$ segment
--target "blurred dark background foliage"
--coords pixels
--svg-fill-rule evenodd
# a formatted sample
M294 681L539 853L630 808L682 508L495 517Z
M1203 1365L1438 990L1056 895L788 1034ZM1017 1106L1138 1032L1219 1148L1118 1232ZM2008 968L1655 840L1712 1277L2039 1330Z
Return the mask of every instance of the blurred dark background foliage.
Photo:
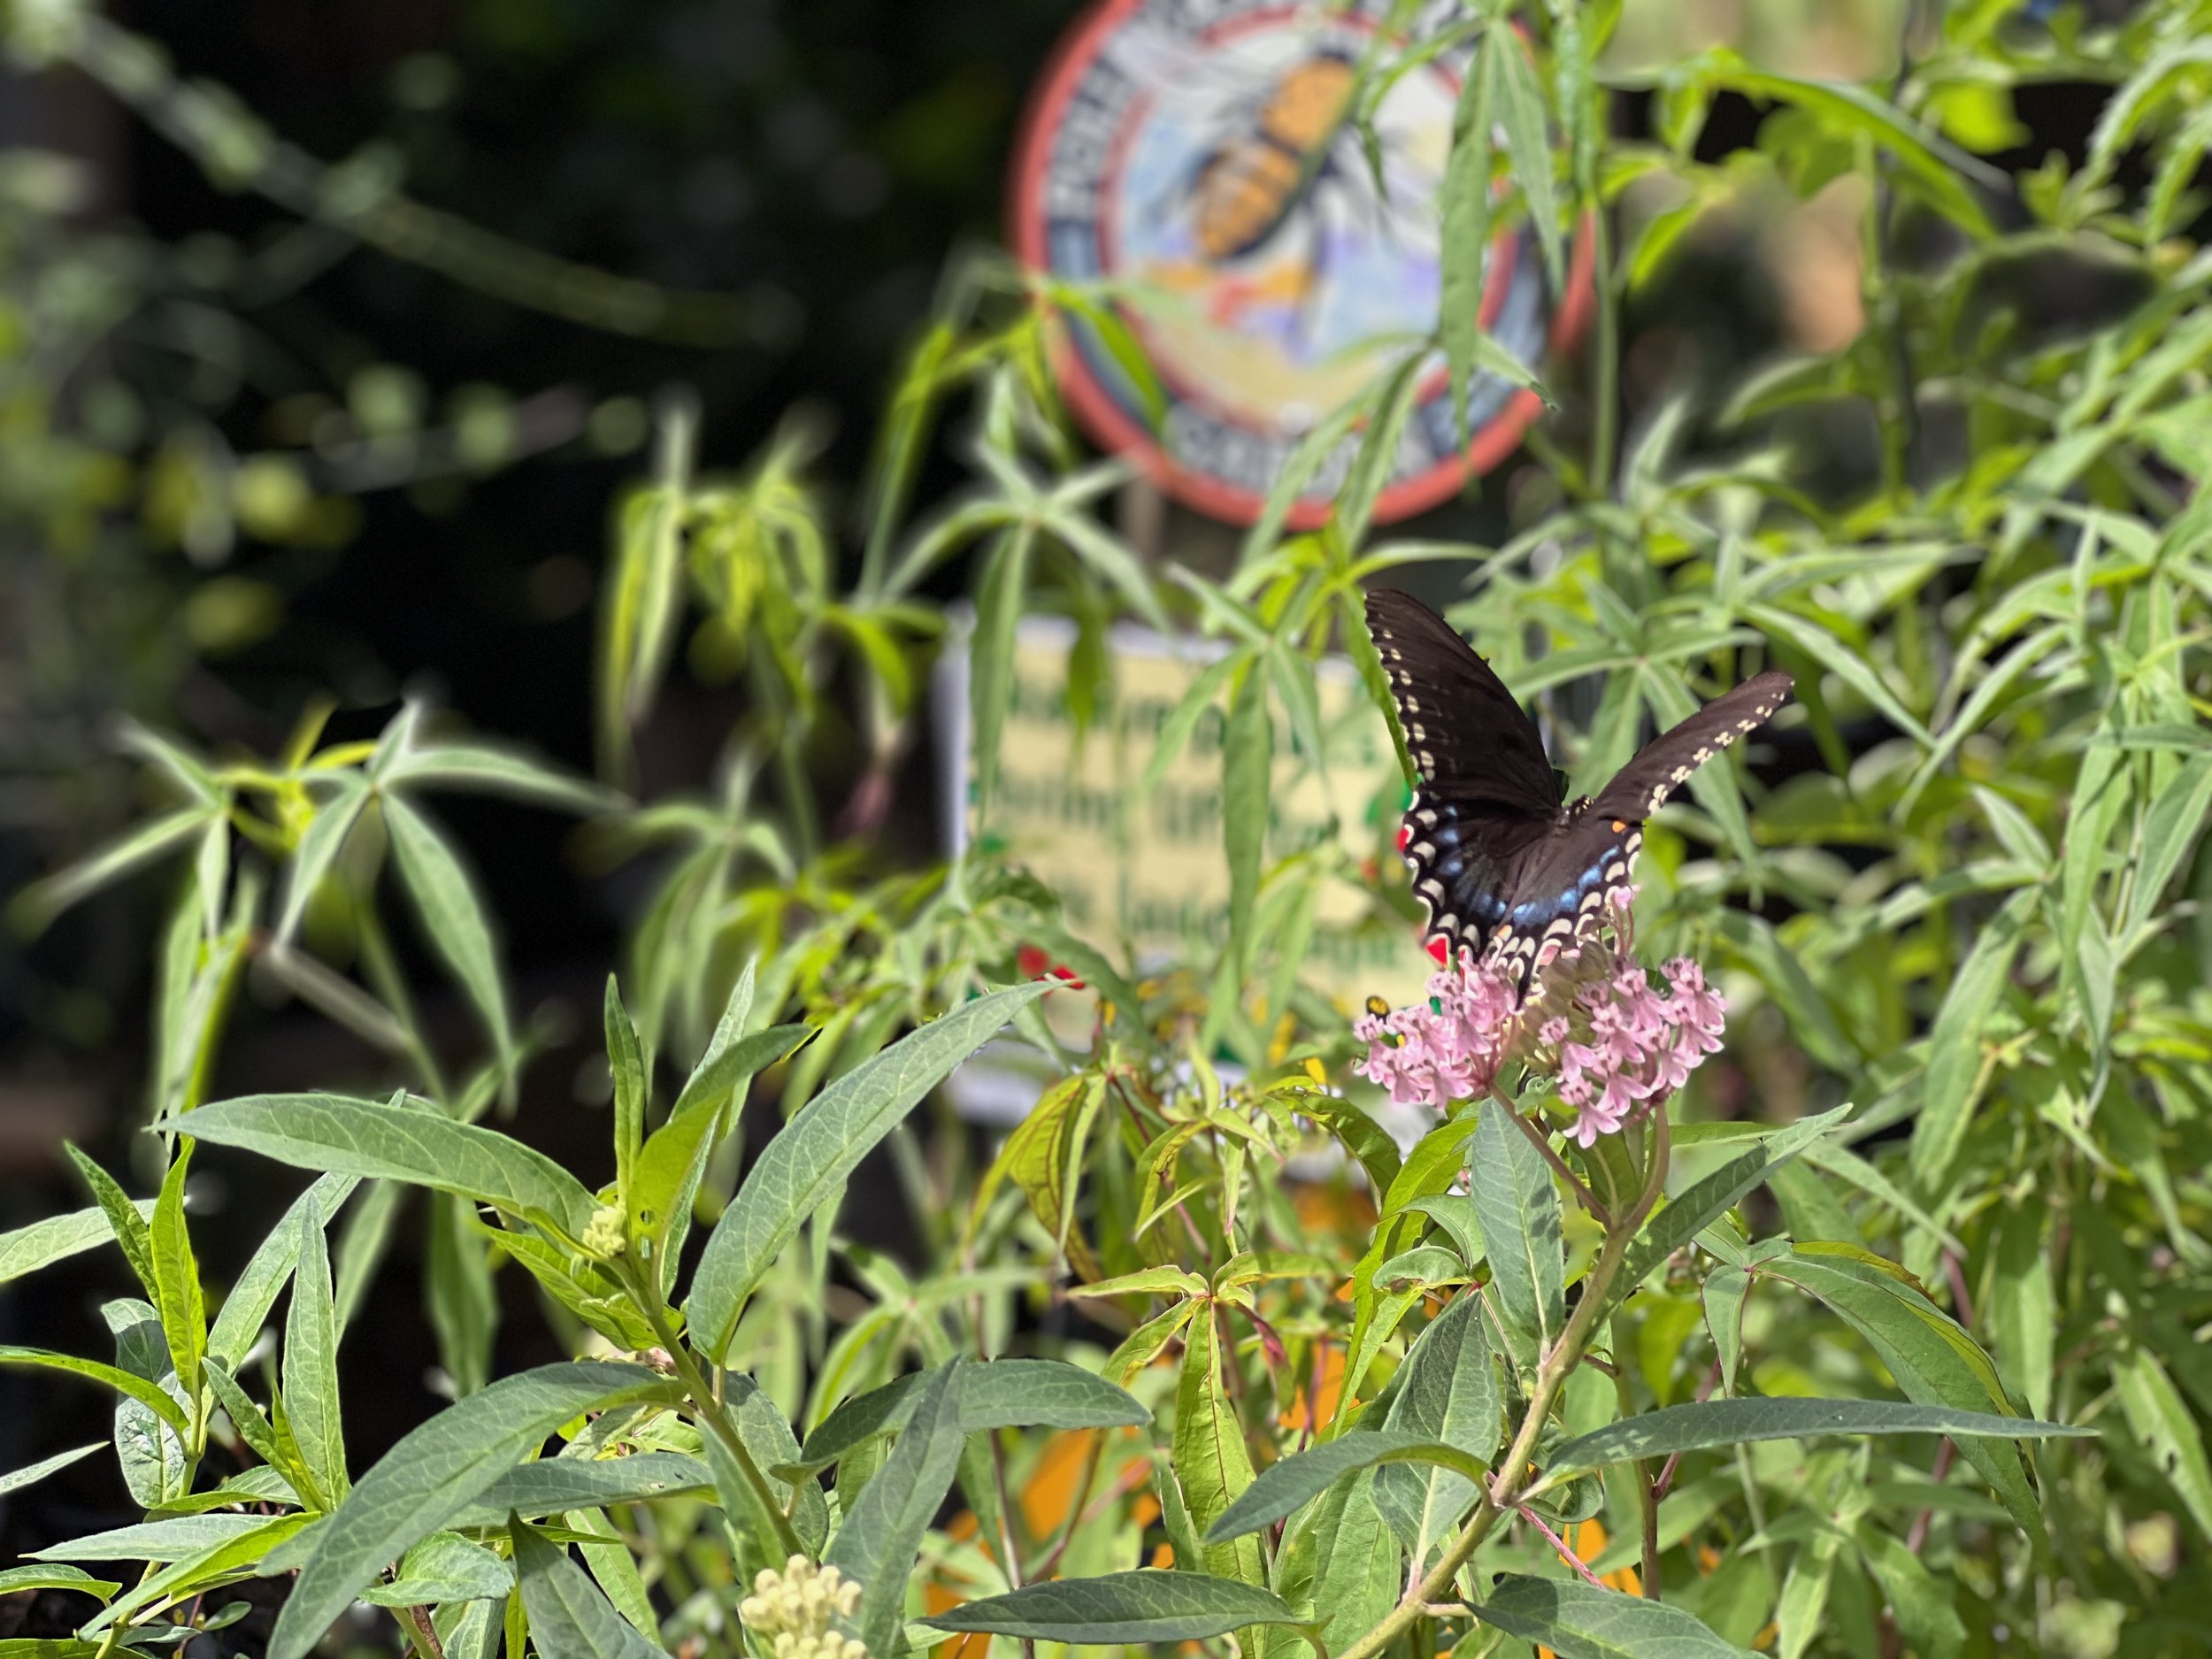
M999 235L1002 178L1026 88L1074 12L1065 0L405 0L193 2L119 7L113 21L166 50L177 75L227 88L269 134L528 249L666 288L722 296L687 341L584 322L501 296L290 211L208 164L222 138L184 148L73 69L19 69L0 86L0 265L16 336L43 317L65 361L18 354L1 396L0 885L12 891L107 836L141 808L139 769L113 755L111 722L129 713L213 751L273 751L315 695L335 696L333 733L368 738L411 694L580 772L591 769L593 623L613 502L644 469L657 404L696 400L703 471L741 466L795 405L828 435L815 476L848 523L880 404L951 261ZM0 939L0 1225L78 1202L53 1148L66 1134L114 1169L129 1164L145 1068L146 950L166 894L150 879L99 895L35 941ZM604 1119L565 1107L594 1091L592 1004L636 895L637 872L588 869L567 818L472 799L447 810L479 863L523 1009L564 1010L572 1039L532 1067L517 1131L588 1169ZM1623 358L1626 430L1685 392L1700 419L1745 365L1820 331L1804 314L1816 251L1775 258L1747 219L1721 218L1632 303ZM434 1349L416 1302L419 1228L399 1229L378 1340L345 1350L361 1464L426 1413ZM297 1008L249 1020L224 1058L226 1092L335 1084L366 1057L329 1024ZM677 675L642 748L641 794L705 784L738 690ZM0 1299L0 1338L99 1352L98 1301L127 1286L106 1253ZM12 1375L0 1382L0 1465L106 1433L106 1402ZM109 1525L114 1476L101 1461L11 1502L0 1549ZM2058 150L2079 159L2107 88L2061 83L2023 88L2008 167ZM1512 459L1438 517L1475 540L1525 518L1540 470ZM1878 466L1878 434L1828 412L1806 434L1819 488L1846 494ZM240 1258L286 1194L224 1187L266 1166L213 1158L194 1181L200 1214L235 1207ZM1780 137L1770 113L1730 94L1717 101L1697 152L1705 162ZM2111 303L2093 271L2020 274L2055 327ZM498 1371L559 1356L536 1319L504 1321ZM1551 436L1571 449L1588 409L1571 366ZM466 1024L457 996L423 975L431 1025ZM939 452L919 498L957 484L957 457ZM822 757L823 799L841 799L836 757ZM26 158L32 149L75 157L68 173ZM207 1229L213 1275L235 1268Z

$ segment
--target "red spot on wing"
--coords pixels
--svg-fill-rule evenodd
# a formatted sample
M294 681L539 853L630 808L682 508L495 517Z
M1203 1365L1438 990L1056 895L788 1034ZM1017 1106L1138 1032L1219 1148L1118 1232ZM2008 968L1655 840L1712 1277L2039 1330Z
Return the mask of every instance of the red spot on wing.
M1396 850L1402 855L1409 845L1412 832L1409 824L1402 822L1398 831L1396 841Z
M1448 944L1445 938L1440 935L1428 938L1425 942L1427 952L1440 965L1448 965Z

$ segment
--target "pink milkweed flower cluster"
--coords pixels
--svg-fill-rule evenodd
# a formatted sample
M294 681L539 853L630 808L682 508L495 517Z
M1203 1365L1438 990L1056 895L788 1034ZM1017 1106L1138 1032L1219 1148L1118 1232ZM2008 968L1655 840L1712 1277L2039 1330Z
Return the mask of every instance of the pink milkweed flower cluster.
M1686 956L1665 964L1660 987L1624 952L1594 940L1551 959L1525 1002L1492 959L1447 965L1427 982L1430 1002L1363 1017L1353 1027L1370 1052L1354 1069L1386 1090L1395 1102L1447 1109L1452 1102L1488 1093L1505 1063L1521 1061L1535 1074L1556 1076L1558 1098L1577 1115L1568 1133L1586 1148L1663 1103L1720 1044L1725 1013L1724 1000L1707 985L1701 966Z

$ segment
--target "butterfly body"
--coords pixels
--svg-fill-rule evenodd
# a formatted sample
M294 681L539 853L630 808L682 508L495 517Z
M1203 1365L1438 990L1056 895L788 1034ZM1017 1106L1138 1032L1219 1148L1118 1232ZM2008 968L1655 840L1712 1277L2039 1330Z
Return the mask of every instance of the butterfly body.
M1367 597L1367 617L1420 781L1406 814L1400 849L1413 871L1414 894L1427 909L1429 932L1448 949L1493 955L1520 986L1551 953L1593 936L1616 908L1626 908L1644 822L1708 757L1765 722L1787 697L1792 681L1783 673L1762 674L1709 705L1648 745L1594 796L1566 801L1536 728L1491 670L1441 618L1406 594L1380 589Z

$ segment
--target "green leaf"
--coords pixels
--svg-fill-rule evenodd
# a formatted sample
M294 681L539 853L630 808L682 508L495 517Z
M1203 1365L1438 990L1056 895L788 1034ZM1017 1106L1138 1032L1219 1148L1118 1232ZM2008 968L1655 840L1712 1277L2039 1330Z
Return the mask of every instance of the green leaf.
M631 1197L636 1161L643 1143L648 1087L645 1061L634 1025L622 1003L616 977L610 973L605 987L603 1012L606 1046L613 1087L613 1133L618 1196L626 1213L634 1213Z
M1264 1470L1205 1533L1205 1543L1220 1544L1261 1530L1292 1515L1313 1499L1325 1494L1344 1475L1379 1465L1423 1465L1454 1471L1471 1482L1484 1472L1482 1462L1462 1448L1394 1428L1349 1432L1284 1457Z
M314 814L301 835L292 856L284 902L273 936L273 946L288 947L316 889L329 872L371 794L367 780L356 772L336 774L334 793L314 807Z
M985 557L969 653L970 718L973 746L973 816L979 824L984 820L995 793L1000 764L999 749L1007 710L1010 704L1022 599L1027 586L1027 569L1036 536L1033 526L1024 521L1000 534Z
M295 1494L313 1509L325 1510L335 1502L322 1491L299 1455L296 1442L288 1432L279 1436L269 1419L238 1385L227 1365L211 1356L204 1366L204 1376L215 1398L245 1443L290 1485Z
M1623 1419L1558 1446L1552 1454L1539 1491L1561 1486L1578 1473L1613 1464L1748 1442L1823 1434L1934 1433L1961 1440L1974 1437L2024 1438L2093 1437L2096 1431L2001 1414L1882 1400L1747 1397L1676 1405Z
M1913 1127L1909 1164L1924 1191L1941 1191L1950 1163L1966 1134L1970 1108L1982 1073L1984 1035L2010 975L2023 926L2040 897L2037 889L2022 889L1981 932L1967 958L1952 977L1931 1032L1922 1108Z
M0 1496L30 1486L46 1476L71 1464L102 1448L107 1442L100 1441L59 1453L23 1468L0 1475Z
M929 1526L950 1489L959 1464L965 1432L961 1418L962 1362L956 1359L930 1373L913 1406L909 1424L880 1469L861 1492L825 1558L862 1586L861 1603L853 1623L853 1633L873 1655L895 1653L913 1562Z
M1484 1099L1469 1156L1470 1188L1483 1236L1502 1320L1532 1343L1538 1355L1547 1353L1564 1326L1563 1220L1550 1167L1525 1135L1508 1122L1505 1108L1494 1099Z
M828 1508L818 1482L800 1471L766 1475L767 1500L772 1500L775 1514L718 1434L703 1436L703 1449L726 1510L763 1562L772 1564L787 1556L779 1517L787 1518L807 1551L818 1554L828 1528ZM799 1456L799 1444L783 1411L749 1379L733 1371L724 1375L727 1409L741 1441L757 1471L775 1471L791 1465Z
M288 1418L303 1463L319 1492L334 1505L343 1500L349 1488L340 1399L337 1363L339 1333L324 1232L312 1210L299 1215L296 1263L284 1344L282 1386Z
M399 875L417 908L426 935L483 1017L503 1067L511 1071L515 1046L491 926L479 895L457 852L430 821L398 795L386 793L381 797L385 822Z
M188 1139L180 1142L157 1200L148 1232L154 1278L154 1301L180 1384L188 1396L198 1394L207 1337L206 1315L197 1263L191 1244L184 1211L185 1188L192 1144Z
M569 1528L589 1538L576 1540L590 1574L619 1615L651 1641L658 1641L658 1621L639 1564L619 1531L608 1517L595 1509L569 1511L565 1517Z
M1403 1553L1373 1502L1373 1472L1363 1472L1325 1492L1313 1512L1310 1529L1313 1542L1312 1600L1325 1623L1322 1637L1333 1654L1376 1626L1395 1603L1402 1588ZM1369 1438L1354 1432L1330 1445Z
M2007 1211L2000 1221L1993 1244L1993 1284L1985 1305L2001 1371L2038 1417L2049 1411L2053 1390L2057 1314L2055 1289L2049 1255L2045 1246L2045 1229L2052 1213L2047 1205L2032 1202Z
M1801 1120L1765 1138L1759 1144L1693 1185L1654 1215L1628 1252L1615 1284L1615 1300L1624 1299L1675 1251L1689 1242L1815 1140L1839 1126L1853 1109L1848 1103Z
M360 1182L357 1176L332 1172L320 1177L297 1198L257 1249L222 1302L208 1337L206 1356L234 1370L258 1338L264 1322L296 1264L302 1217L311 1217L319 1227L326 1228Z
M456 788L479 794L508 795L540 804L585 813L603 812L620 804L621 795L588 780L577 778L514 752L480 744L441 743L403 750L384 771L381 780L389 787L405 783L419 788Z
M744 1302L805 1219L837 1194L854 1168L929 1091L1018 1011L1043 993L1045 984L1032 983L987 993L921 1027L832 1083L767 1145L710 1235L694 1278L686 1311L695 1344L719 1363Z
M1702 1301L1705 1319L1721 1370L1721 1386L1724 1394L1734 1394L1742 1347L1742 1309L1749 1286L1749 1273L1735 1265L1720 1265L1709 1273L1703 1284Z
M0 1346L0 1365L52 1371L80 1377L115 1390L144 1406L183 1436L191 1433L190 1423L183 1408L162 1387L119 1367L68 1355L17 1346Z
M528 1617L531 1640L546 1659L664 1659L663 1650L624 1618L562 1546L553 1544L539 1531L517 1518L511 1521L522 1602Z
M1502 1400L1476 1293L1463 1293L1421 1333L1394 1383L1394 1394L1385 1425L1390 1432L1450 1446L1478 1465L1486 1465L1497 1451L1502 1435ZM1472 1506L1480 1489L1480 1476L1432 1464L1423 1467L1394 1463L1378 1471L1373 1497L1386 1521L1421 1568Z
M81 1253L118 1236L108 1211L96 1207L53 1217L0 1234L0 1286ZM142 1235L152 1209L152 1201L130 1201L126 1197L121 1200L135 1220Z
M1748 1659L1745 1650L1725 1641L1686 1611L1641 1597L1601 1589L1584 1582L1504 1574L1486 1601L1472 1607L1477 1619L1526 1641L1548 1647L1561 1659Z
M295 1166L357 1176L409 1182L455 1193L579 1240L596 1204L589 1191L553 1160L495 1131L452 1120L437 1111L329 1094L310 1094L246 1096L204 1106L173 1121L173 1127L202 1140L242 1148Z
M106 1171L71 1142L64 1147L102 1210L109 1229L148 1295L157 1296L157 1277L154 1265L150 1224L154 1207L152 1201L132 1202Z
M1491 142L1494 49L1480 52L1462 86L1455 106L1442 190L1441 265L1439 333L1448 364L1455 428L1463 441L1467 434L1469 398L1482 333L1481 314L1487 277L1493 207Z
M271 1659L303 1659L330 1624L388 1563L445 1523L539 1447L560 1425L584 1413L644 1398L673 1402L673 1386L649 1371L629 1364L581 1362L541 1367L503 1379L440 1413L406 1435L359 1480L343 1504L315 1530L301 1572L269 1641Z
M1954 1592L1937 1578L1903 1541L1866 1526L1855 1534L1863 1560L1887 1598L1901 1636L1920 1659L1955 1659L1964 1650L1968 1632L1954 1604Z
M85 897L202 833L211 817L209 806L193 805L165 815L131 830L88 857L21 890L8 906L19 927L36 933L61 912Z
M1801 80L1755 70L1736 53L1724 49L1709 52L1699 62L1711 85L1730 88L1750 97L1784 101L1807 111L1832 131L1869 141L1902 164L1897 178L1914 186L1929 204L1979 238L1996 234L1988 216L1959 175L1973 165L1970 158L1898 111L1894 105L1861 87L1842 81Z
M2137 1347L2114 1366L2114 1379L2129 1430L2187 1509L2206 1538L2212 1540L2212 1468L2199 1425L2163 1367L2148 1349Z
M471 1202L449 1194L428 1194L426 1309L434 1333L440 1362L457 1397L476 1392L490 1380L499 1309L488 1242L479 1235Z
M42 1589L63 1589L78 1591L104 1601L121 1587L119 1582L97 1579L78 1569L64 1565L47 1566L22 1566L0 1571L0 1596Z
M2193 757L2153 800L2143 830L2142 846L2131 891L2129 911L2123 936L2131 939L2158 914L2166 888L2189 851L2204 833L2208 817L2212 817L2212 754Z
M141 1609L157 1602L181 1600L218 1586L255 1575L267 1554L307 1528L316 1518L306 1514L276 1517L251 1516L219 1517L248 1523L244 1527L175 1561L163 1571L144 1578L85 1624L82 1631L90 1635L128 1619Z
M1879 1268L1844 1254L1801 1248L1761 1263L1757 1271L1792 1283L1824 1302L1866 1340L1908 1396L1919 1404L2007 1412L2010 1408L1993 1363L1959 1326L1914 1289ZM1968 1438L1956 1441L1960 1451L1990 1483L2012 1516L2040 1549L2045 1539L2039 1508L2017 1448L2007 1440Z
M370 1586L359 1598L373 1606L403 1607L474 1600L503 1599L515 1587L515 1571L498 1555L449 1531L434 1532L409 1549L391 1582Z
M523 1463L502 1476L450 1520L457 1529L501 1525L510 1510L530 1517L641 1501L713 1488L713 1473L702 1460L679 1452L659 1451L603 1458L552 1457Z
M1232 948L1240 973L1250 959L1253 914L1263 872L1270 805L1273 730L1266 692L1267 679L1256 660L1239 680L1232 695L1223 747L1223 808L1225 844L1230 879L1230 919Z
M1193 1531L1204 1538L1252 1483L1254 1475L1243 1429L1224 1383L1217 1322L1222 1310L1219 1303L1204 1302L1184 1329L1185 1350L1179 1371L1172 1443L1173 1466ZM1257 1540L1248 1537L1202 1548L1204 1570L1258 1585L1265 1583L1265 1571Z
M204 1514L173 1517L128 1525L25 1553L29 1558L77 1561L131 1560L165 1563L182 1559L242 1536L266 1524L268 1517L234 1514Z
M193 1467L183 1438L138 1402L126 1399L115 1402L112 1437L119 1471L134 1502L147 1510L173 1503L190 1488ZM119 1369L161 1388L189 1416L194 1406L180 1386L157 1311L150 1303L125 1297L103 1304L100 1314L115 1338L114 1361Z
M1205 1640L1255 1624L1293 1624L1302 1622L1281 1600L1263 1587L1202 1572L1147 1569L1086 1578L1061 1579L1029 1585L1010 1593L967 1603L920 1621L941 1631L986 1633L1069 1644L1141 1646Z
M1001 1428L1041 1426L1065 1429L1145 1425L1151 1415L1133 1396L1108 1380L1061 1360L1009 1358L965 1365L959 1393L963 1431L970 1433ZM809 1435L798 1461L801 1467L817 1469L829 1466L872 1437L902 1429L910 1417L927 1374L915 1372L843 1402Z
M1510 28L1500 26L1486 30L1482 49L1486 58L1494 54L1492 90L1500 105L1499 113L1513 180L1521 191L1540 245L1553 292L1564 292L1566 279L1556 197L1555 172L1542 92L1533 64L1519 38Z

